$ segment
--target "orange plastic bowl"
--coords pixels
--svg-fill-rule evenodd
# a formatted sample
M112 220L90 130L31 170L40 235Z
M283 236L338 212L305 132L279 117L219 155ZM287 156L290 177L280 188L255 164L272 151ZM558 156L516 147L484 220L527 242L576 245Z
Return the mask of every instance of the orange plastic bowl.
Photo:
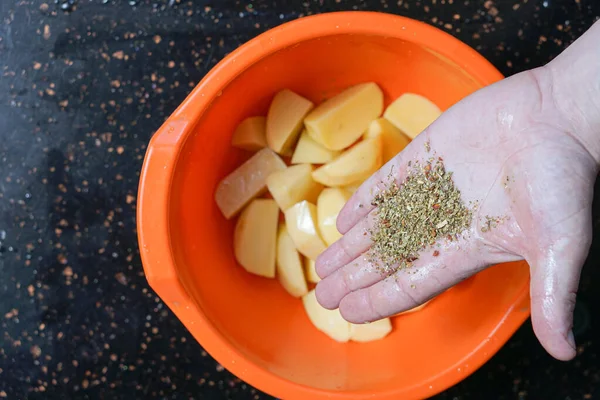
M344 12L303 18L272 29L237 49L212 70L151 139L141 175L138 208L138 231L144 270L151 286L201 344L220 363L249 384L278 397L288 399L407 399L428 397L462 380L489 359L508 339L528 316L528 269L524 263L508 264L491 268L433 300L423 311L395 318L393 332L383 340L365 344L354 343L338 344L316 330L308 320L300 300L288 296L277 281L248 275L234 260L232 248L233 221L224 220L213 198L217 182L249 156L229 145L236 124L248 116L265 115L274 93L287 87L317 103L350 85L373 80L383 89L387 103L406 91L423 94L444 109L479 88L503 78L499 72L479 54L456 39L428 25L406 18L378 13Z

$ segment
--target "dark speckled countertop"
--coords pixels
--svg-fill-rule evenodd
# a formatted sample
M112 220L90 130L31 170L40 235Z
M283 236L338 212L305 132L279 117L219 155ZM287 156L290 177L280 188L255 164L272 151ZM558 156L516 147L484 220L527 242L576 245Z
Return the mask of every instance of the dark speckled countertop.
M593 0L447 0L241 1L133 0L0 0L0 363L0 399L258 399L269 398L234 377L209 357L146 284L139 257L135 227L135 209L138 175L148 139L216 61L247 40L273 26L304 15L335 10L379 10L423 20L450 32L477 49L507 75L546 63L589 27L600 13L600 2ZM600 399L599 335L599 291L593 288L600 283L599 221L595 216L595 240L582 279L575 324L579 356L567 364L550 359L537 342L527 322L492 360L464 381L436 398L446 399Z

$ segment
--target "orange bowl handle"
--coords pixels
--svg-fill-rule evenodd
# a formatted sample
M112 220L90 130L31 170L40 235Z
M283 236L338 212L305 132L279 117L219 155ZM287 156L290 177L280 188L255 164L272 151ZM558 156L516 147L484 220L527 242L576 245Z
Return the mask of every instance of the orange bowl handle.
M169 235L169 183L175 167L179 152L185 139L190 123L187 119L171 117L159 129L152 138L147 149L140 177L140 183L138 191L137 216L138 239L145 275L150 285L154 290L163 281L170 281L179 285L173 258ZM169 294L161 292L161 297L165 300L164 296ZM177 302L183 300L173 298L172 301ZM177 291L169 291L173 294Z

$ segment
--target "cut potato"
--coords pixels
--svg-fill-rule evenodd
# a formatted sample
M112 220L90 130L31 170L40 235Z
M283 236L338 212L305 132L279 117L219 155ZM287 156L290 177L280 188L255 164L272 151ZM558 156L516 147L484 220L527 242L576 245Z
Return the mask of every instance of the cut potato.
M229 219L238 213L249 201L263 193L266 189L266 182L268 177L275 171L284 170L286 166L282 159L270 149L266 148L259 151L247 161L226 177L218 184L215 193L215 200L218 206L225 218Z
M277 236L277 230L279 215L279 210L275 201L270 199L255 199L242 212L236 224L234 235L234 251L235 257L245 270L251 273L261 276L271 278L275 277L276 244Z
M391 123L384 118L379 118L379 119L372 121L367 131L363 136L364 139L369 139L374 137L381 136L382 144L382 163L385 164L400 152L410 143L410 139Z
M318 255L326 249L326 246L319 234L317 227L317 209L315 205L307 201L301 201L288 209L284 212L286 225L289 233L298 251L305 256L314 260L318 257Z
M320 231L322 237L328 246L332 245L335 242L342 236L337 229L336 224L337 216L350 197L350 193L340 188L326 188L320 194L317 201L317 211L319 231Z
M379 117L383 110L383 94L380 88L374 83L362 83L349 88L318 106L306 116L304 123L310 136L316 141L330 150L341 150L349 146L357 140L369 126L370 122Z
M430 300L416 307L403 312L398 315L413 313L421 310L429 303Z
M306 131L303 131L296 146L291 162L293 164L305 163L314 164L323 164L332 160L341 153L338 151L329 150L311 138Z
M291 149L301 131L304 118L314 106L312 102L297 94L287 89L277 93L271 103L268 113L266 123L266 139L269 147L278 153L285 154Z
M318 275L316 271L315 261L309 258L305 257L304 262L305 274L307 281L311 282L312 283L318 283L321 279Z
M320 167L314 171L312 176L314 180L327 186L344 186L357 183L361 183L380 168L382 164L382 154L381 137L379 136L374 138L365 140L359 143L347 150L334 160Z
M258 116L256 117L250 117L242 121L237 127L232 137L232 146L250 151L257 151L263 148L267 147L266 136L266 118L262 116Z
M301 297L308 293L308 288L304 274L301 257L288 233L285 223L282 223L279 228L277 243L277 253L276 264L277 278L286 291L294 297Z
M345 185L347 186L342 186L342 188L352 195L353 194L357 191L361 184L362 183L353 183L355 184Z
M350 324L350 340L358 342L368 342L381 339L388 335L392 330L391 320L388 317L380 320L365 324Z
M441 115L441 111L438 106L423 96L411 93L405 93L388 106L384 113L384 117L409 137L413 139L424 130Z
M350 323L343 319L343 318L338 310L328 310L322 307L317 301L315 291L312 290L302 298L303 304L306 312L313 325L320 331L324 333L331 338L339 342L347 342L350 338Z
M291 166L283 170L277 171L270 175L267 179L267 186L271 194L283 212L295 204L303 200L315 203L323 187L322 185L314 181L312 177L313 167L309 164L301 164Z

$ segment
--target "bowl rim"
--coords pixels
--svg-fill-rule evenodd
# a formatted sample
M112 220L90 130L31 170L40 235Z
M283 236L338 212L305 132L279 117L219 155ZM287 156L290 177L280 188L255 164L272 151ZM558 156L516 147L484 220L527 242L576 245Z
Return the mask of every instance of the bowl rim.
M258 389L280 398L293 399L359 399L376 395L380 399L415 398L429 397L447 389L465 378L490 359L507 341L529 316L529 284L525 282L505 314L499 319L498 324L486 341L478 344L474 349L455 365L420 384L381 392L339 391L314 388L287 380L254 363L235 348L211 323L197 304L188 294L178 278L169 237L169 192L177 159L186 139L193 131L194 123L228 84L248 68L265 57L292 45L312 39L343 34L365 34L403 39L426 47L447 58L463 69L479 83L487 85L502 79L503 75L488 61L473 49L453 36L425 23L405 17L378 12L345 11L303 17L268 30L238 48L213 67L158 130L150 140L140 175L137 206L137 225L140 253L145 274L150 286L173 312L206 351L232 373ZM467 372L456 368L465 363L470 366Z

